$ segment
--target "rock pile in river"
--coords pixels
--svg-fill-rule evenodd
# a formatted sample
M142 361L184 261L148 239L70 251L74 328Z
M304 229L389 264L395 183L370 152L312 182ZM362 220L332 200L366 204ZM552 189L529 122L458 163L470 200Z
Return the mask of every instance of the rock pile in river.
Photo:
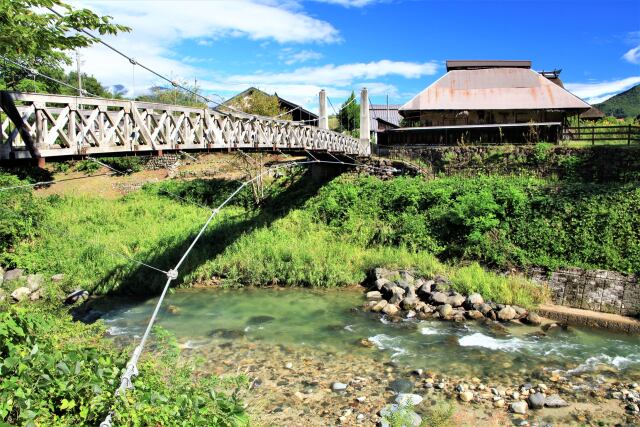
M393 317L402 315L407 318L452 320L457 322L486 319L505 322L518 320L525 323L537 326L541 324L541 317L521 307L501 304L490 301L485 301L482 295L475 293L463 295L453 290L450 281L440 275L432 278L415 277L411 271L403 270L389 270L382 268L376 268L370 274L365 284L368 290L366 294L367 302L364 307L371 311L380 313Z

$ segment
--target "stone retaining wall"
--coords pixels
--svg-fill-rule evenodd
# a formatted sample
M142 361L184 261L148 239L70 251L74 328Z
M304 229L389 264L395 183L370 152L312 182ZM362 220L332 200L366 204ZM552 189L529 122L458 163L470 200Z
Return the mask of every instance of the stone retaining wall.
M166 153L161 156L150 156L146 157L143 161L145 169L151 170L164 169L169 168L174 165L179 161L181 157L179 154L170 153Z
M637 276L602 270L587 270L576 268L558 270L550 275L541 269L530 270L529 274L533 280L546 283L551 289L553 302L559 305L607 313L621 314L627 316L640 316L640 286Z

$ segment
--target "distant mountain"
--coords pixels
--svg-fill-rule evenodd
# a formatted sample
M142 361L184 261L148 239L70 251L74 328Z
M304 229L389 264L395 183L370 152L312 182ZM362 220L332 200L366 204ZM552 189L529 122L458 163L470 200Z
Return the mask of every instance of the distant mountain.
M619 118L626 117L636 117L640 115L640 84L620 93L599 104L595 104L594 106L604 112L608 116L614 116Z

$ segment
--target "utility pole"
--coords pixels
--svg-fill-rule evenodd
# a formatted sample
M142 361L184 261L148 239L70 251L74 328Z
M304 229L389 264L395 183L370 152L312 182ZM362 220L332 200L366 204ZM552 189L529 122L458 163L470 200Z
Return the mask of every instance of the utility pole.
M75 54L76 58L77 72L77 74L78 95L82 97L82 91L83 93L82 86L81 69L80 60L80 56L78 50L79 49L76 49Z

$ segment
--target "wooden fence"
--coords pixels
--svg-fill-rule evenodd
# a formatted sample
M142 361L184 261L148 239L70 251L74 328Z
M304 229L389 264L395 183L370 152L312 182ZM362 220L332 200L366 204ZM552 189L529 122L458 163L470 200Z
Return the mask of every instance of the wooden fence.
M596 126L574 127L564 127L562 136L564 141L586 142L594 145L597 143L605 142L631 145L631 143L640 142L640 126L630 125L616 125L612 126Z

